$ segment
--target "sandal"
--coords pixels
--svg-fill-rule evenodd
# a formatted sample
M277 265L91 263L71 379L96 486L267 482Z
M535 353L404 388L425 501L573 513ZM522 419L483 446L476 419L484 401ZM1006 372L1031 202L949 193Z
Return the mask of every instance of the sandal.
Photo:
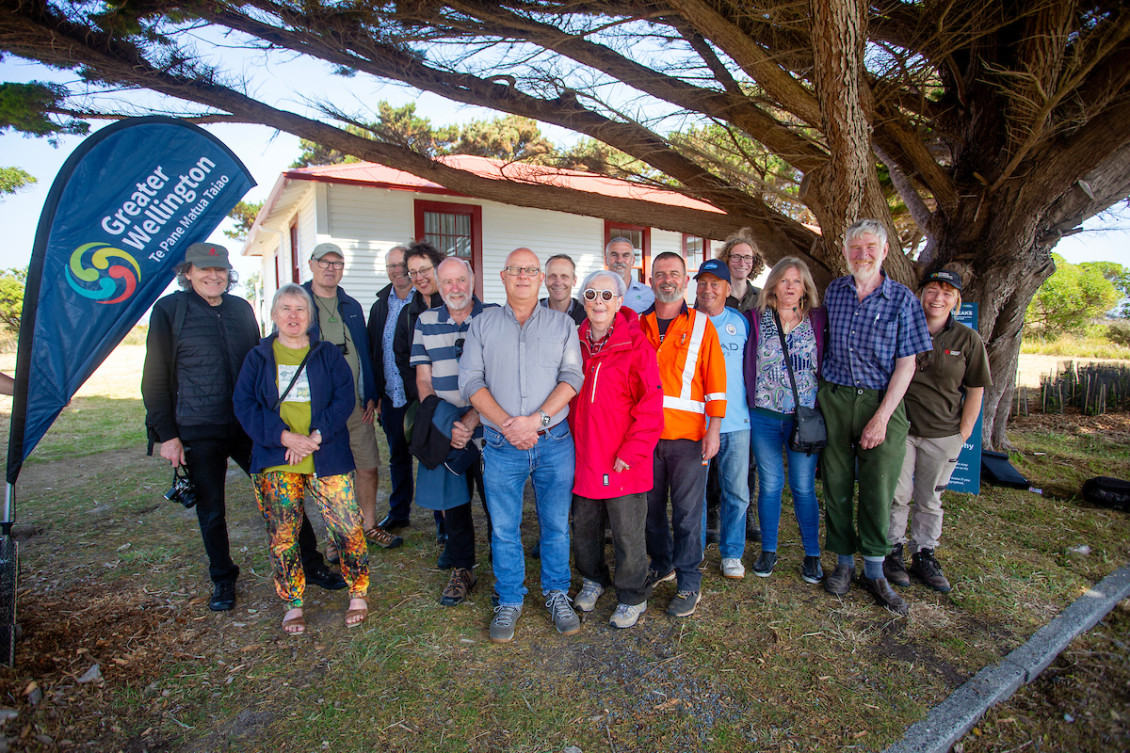
M298 615L284 616L282 623L282 630L288 635L294 636L303 634L305 630L304 610L300 607L288 611L288 615L292 612L297 611Z
M345 615L345 627L350 628L359 627L366 619L368 615L368 606L364 599L351 599L351 603L354 601L361 601L364 605L359 608L348 608Z

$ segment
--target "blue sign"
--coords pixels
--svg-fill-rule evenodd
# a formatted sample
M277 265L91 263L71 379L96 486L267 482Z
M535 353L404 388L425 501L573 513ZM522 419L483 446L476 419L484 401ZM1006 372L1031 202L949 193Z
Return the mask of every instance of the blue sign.
M172 118L158 116L123 120L103 128L84 141L67 160L53 184L39 222L27 278L17 358L16 381L7 466L7 481L14 484L24 461L68 401L167 287L189 244L205 240L255 182L241 162L222 142L198 127Z
M983 413L982 409L971 435L963 447L947 488L952 491L974 494L979 494L981 473L982 433ZM977 331L978 325L978 304L974 302L963 302L961 308L954 313L955 320Z

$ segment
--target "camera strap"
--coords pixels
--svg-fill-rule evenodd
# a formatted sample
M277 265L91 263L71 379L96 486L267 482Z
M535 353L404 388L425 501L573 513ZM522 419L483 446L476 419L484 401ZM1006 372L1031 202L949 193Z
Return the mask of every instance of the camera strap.
M303 358L289 383L284 391L280 395L272 410L273 412L277 412L281 404L292 389L298 378L301 374L306 364L313 349L313 344Z

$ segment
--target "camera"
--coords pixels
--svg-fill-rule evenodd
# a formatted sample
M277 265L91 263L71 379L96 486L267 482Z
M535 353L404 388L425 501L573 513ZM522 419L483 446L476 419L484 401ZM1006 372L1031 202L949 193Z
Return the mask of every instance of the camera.
M172 485L167 492L163 495L165 499L182 504L186 509L194 507L196 503L196 493L190 478L186 467L182 466L174 469L174 473Z

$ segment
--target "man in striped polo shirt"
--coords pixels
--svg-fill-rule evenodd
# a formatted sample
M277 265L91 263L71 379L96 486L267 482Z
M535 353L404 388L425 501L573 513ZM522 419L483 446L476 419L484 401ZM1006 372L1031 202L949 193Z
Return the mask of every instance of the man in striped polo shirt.
M474 276L470 265L463 259L448 256L436 269L437 283L444 304L421 313L415 325L410 361L416 372L416 387L421 403L432 394L462 414L451 426L451 448L458 450L477 439L480 446L483 433L478 412L460 393L458 381L459 359L462 355L463 343L472 318L482 313L484 306L472 293ZM445 463L430 471L422 462L418 467L416 503L423 507L443 511L445 526L448 534L444 559L452 565L452 573L441 597L441 604L452 607L461 603L474 585L475 546L471 502L472 487L477 485L481 499L485 499L480 465L475 461L458 479ZM435 414L438 418L442 413L438 408Z

